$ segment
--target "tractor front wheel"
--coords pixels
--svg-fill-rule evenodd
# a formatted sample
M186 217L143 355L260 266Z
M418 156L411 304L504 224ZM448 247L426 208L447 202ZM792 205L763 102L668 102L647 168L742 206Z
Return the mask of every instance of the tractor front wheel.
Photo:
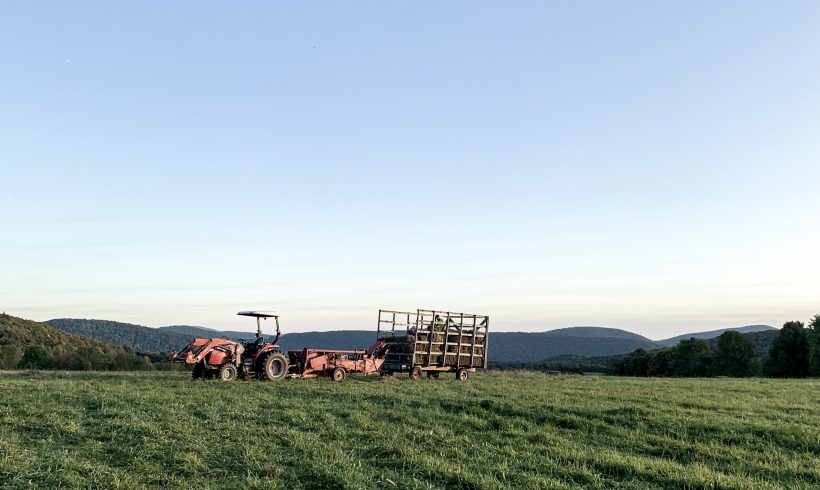
M263 362L263 370L264 376L267 380L276 381L284 379L287 373L288 365L288 359L281 353L277 352L273 352L266 357Z
M341 382L342 381L346 378L347 374L344 368L338 367L333 370L332 375L332 379L337 382Z
M219 369L218 376L221 381L232 381L236 379L238 372L236 366L232 364L223 364Z
M461 381L465 381L468 379L469 375L469 371L465 369L459 369L456 374L458 380Z
M422 375L422 371L420 367L414 367L410 372L410 379L415 381L420 379Z

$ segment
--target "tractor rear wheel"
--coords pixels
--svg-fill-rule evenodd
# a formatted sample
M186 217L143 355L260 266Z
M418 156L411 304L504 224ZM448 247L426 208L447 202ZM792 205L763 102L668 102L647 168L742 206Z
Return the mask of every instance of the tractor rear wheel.
M410 372L410 379L415 381L420 379L422 374L422 371L420 367L414 367Z
M219 368L218 377L221 381L232 381L236 379L238 372L236 366L232 364L224 364Z
M465 381L469 378L469 374L468 370L464 369L459 369L456 374L457 379L460 381Z
M287 373L288 365L288 359L281 353L277 352L273 352L266 357L263 362L263 372L264 376L267 380L276 381L284 379Z
M338 367L333 370L332 375L332 379L337 382L340 382L344 380L347 376L346 370L344 368Z

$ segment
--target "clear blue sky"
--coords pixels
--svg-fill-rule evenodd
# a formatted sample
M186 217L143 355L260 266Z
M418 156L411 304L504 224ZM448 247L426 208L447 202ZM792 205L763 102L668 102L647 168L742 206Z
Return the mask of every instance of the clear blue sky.
M189 324L252 329L234 312L252 307L278 310L288 331L375 327L376 309L446 308L490 314L496 330L540 330L576 325L620 326L657 339L697 329L808 319L820 307L820 2L241 2L18 2L0 6L0 310L38 320L60 317L104 318L150 325Z

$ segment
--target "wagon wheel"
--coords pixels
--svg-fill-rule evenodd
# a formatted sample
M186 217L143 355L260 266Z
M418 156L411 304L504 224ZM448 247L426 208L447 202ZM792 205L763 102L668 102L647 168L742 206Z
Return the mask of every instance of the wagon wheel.
M222 381L232 381L236 379L238 372L236 367L232 364L223 364L220 368L218 372L218 378Z
M332 379L337 382L341 382L342 381L346 378L347 374L345 369L340 367L338 367L333 370L332 375Z
M278 381L279 380L284 379L287 373L288 365L287 359L281 352L273 352L266 357L263 362L263 370L264 377L268 380Z
M414 367L410 372L410 379L415 381L420 379L422 374L422 371L420 367Z
M459 369L456 374L458 380L461 381L465 381L469 378L469 374L468 370L464 369Z
M436 372L428 372L427 374L428 378L433 379L439 379L440 375L440 373Z

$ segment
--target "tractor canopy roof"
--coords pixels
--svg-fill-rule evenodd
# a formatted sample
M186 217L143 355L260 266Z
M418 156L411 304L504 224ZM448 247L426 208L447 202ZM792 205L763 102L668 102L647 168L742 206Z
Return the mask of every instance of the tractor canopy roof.
M237 315L254 317L261 318L278 318L278 316L275 312L267 311L240 311Z

